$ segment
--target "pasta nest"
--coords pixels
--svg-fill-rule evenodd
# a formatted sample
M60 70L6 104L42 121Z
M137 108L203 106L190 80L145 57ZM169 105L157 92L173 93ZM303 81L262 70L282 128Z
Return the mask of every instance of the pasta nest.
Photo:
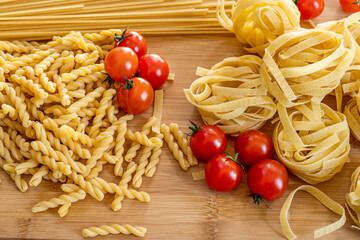
M332 32L319 29L307 30L289 32L279 37L266 48L261 67L261 79L269 91L282 106L291 107L312 101L319 102L328 94L332 92L339 84L341 79L352 62L354 55L345 45L342 35Z
M319 104L313 102L296 106L293 108L286 108L278 103L279 121L274 130L273 135L274 148L280 161L292 172L300 178L310 184L316 184L330 179L341 170L343 166L348 160L348 156L350 149L349 138L350 134L345 115L332 109L323 103Z
M351 177L351 184L349 193L345 194L346 199L346 203L345 205L348 211L350 216L356 225L360 227L360 165L353 173ZM355 212L355 214L352 213Z
M360 79L360 17L360 13L355 13L346 18L337 21L333 21L324 23L317 25L318 28L342 34L347 45L347 46L355 56L350 66L347 70L344 76L341 80L343 95L349 95L353 97L357 94L360 86L358 79Z
M344 113L347 119L348 124L350 128L352 134L358 142L359 140L360 142L360 113L359 115L360 108L359 110L360 104L360 97L358 94L357 96L351 99L347 104L344 109Z
M300 27L300 13L292 0L244 0L238 1L237 5L232 9L231 20L225 13L223 0L219 11L218 9L218 20L222 26L235 34L238 40L242 43L250 45L250 48L244 48L251 53L256 53L262 56L266 47L279 36L290 30L293 30Z
M196 74L201 77L194 81L189 88L184 90L188 101L197 107L202 118L205 123L219 126L226 134L238 135L239 133L248 129L258 129L264 125L264 123L274 115L276 111L276 105L268 94L267 90L261 82L259 73L261 61L259 57L252 55L246 55L239 57L233 57L227 58L216 64L209 70L202 68L198 68Z

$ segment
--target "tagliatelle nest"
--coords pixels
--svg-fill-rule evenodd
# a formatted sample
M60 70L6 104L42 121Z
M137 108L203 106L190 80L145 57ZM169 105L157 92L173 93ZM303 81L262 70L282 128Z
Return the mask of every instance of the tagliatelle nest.
M317 29L319 30L305 30L287 33L279 37L266 48L261 69L261 78L269 91L282 106L291 107L312 101L319 102L328 94L332 92L339 84L342 77L352 61L354 54L345 47L344 38L339 34L333 32Z
M245 56L227 58L215 65L209 70L198 67L197 75L202 76L191 84L190 88L184 90L188 101L197 107L205 123L219 126L226 134L238 135L239 133L248 129L257 129L263 126L265 122L275 114L276 110L276 106L271 97L269 97L266 88L261 82L259 72L261 61L259 57L251 55L243 55Z
M345 205L348 211L350 216L354 222L359 228L360 226L360 165L353 173L351 177L351 184L349 193L346 194L346 203Z
M350 148L349 140L350 134L347 122L344 114L333 110L325 104L319 104L311 102L311 103L301 105L288 109L278 104L278 112L280 121L275 128L273 134L273 139L275 150L279 159L293 173L308 183L315 184L331 179L335 174L339 172L347 161Z
M224 8L224 4L223 0L218 13L218 20L222 26L235 34L238 40L242 43L250 45L250 48L244 48L251 53L256 53L263 57L265 47L279 36L290 30L300 28L300 13L294 3L290 0L243 0L238 2L237 5L232 9L231 20L226 14Z

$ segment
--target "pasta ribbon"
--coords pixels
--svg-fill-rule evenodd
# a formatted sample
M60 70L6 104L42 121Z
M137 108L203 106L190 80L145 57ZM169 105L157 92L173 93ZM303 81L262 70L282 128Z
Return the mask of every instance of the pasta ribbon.
M287 239L291 240L296 239L295 235L292 231L288 219L288 212L290 208L293 199L296 192L301 190L309 193L319 201L326 207L335 213L341 216L339 220L331 224L321 228L314 231L314 239L319 238L332 232L340 228L345 224L346 220L345 211L343 207L338 203L334 201L321 191L313 186L306 185L302 185L290 193L288 197L282 207L280 214L280 220L282 229Z
M239 42L249 45L251 47L245 49L251 53L256 53L263 57L264 53L264 49L279 36L289 31L300 28L300 13L292 0L246 0L238 1L236 6L232 9L231 18L229 18L226 14L224 6L224 0L221 0L220 4L217 9L217 17L219 22L222 26L235 34Z
M188 101L198 108L200 114L203 120L207 124L216 125L222 129L225 134L237 135L241 132L250 129L258 129L264 125L266 121L272 117L276 111L276 105L268 94L267 90L260 80L260 73L259 75L261 60L259 57L251 55L245 55L240 57L233 57L227 58L213 66L210 70L198 68L197 73L200 77L192 83L189 89L185 89L184 91Z
M354 58L354 53L345 46L345 42L342 35L332 32L319 29L312 29L286 33L280 36L275 40L266 48L260 72L262 81L271 94L275 97L277 101L286 107L291 107L311 101L320 102L326 95L330 93L339 85L341 80Z
M348 125L344 114L335 111L323 103L319 104L313 102L306 104L287 109L278 103L279 122L274 129L273 136L274 147L278 157L285 166L298 177L311 184L316 184L330 179L341 170L344 164L349 161L348 156L350 149L349 139L350 133Z
M351 178L351 184L349 192L345 195L346 199L346 203L345 205L351 218L358 227L360 227L360 166L352 173Z

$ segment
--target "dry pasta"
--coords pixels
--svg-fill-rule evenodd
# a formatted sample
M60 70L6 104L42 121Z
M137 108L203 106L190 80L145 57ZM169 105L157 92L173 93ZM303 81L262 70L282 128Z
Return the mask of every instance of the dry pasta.
M98 227L94 227L86 228L82 230L82 233L84 237L94 237L98 235L119 234L133 234L140 237L144 237L146 232L147 232L147 229L143 227L135 227L128 224L124 225L112 224L114 225L105 225Z
M137 1L128 2L124 0L99 2L91 0L78 1L76 2L68 0L60 1L31 0L27 1L7 1L0 4L0 11L2 20L0 24L1 29L0 34L0 39L34 39L38 40L43 39L49 39L55 35L64 35L70 31L75 30L83 33L87 33L84 39L89 40L104 46L110 43L108 38L112 36L108 32L101 35L97 33L89 34L89 32L99 32L105 25L109 28L124 28L130 26L145 34L200 34L223 33L227 31L221 27L216 18L216 14L217 0L209 0L205 1L193 0L188 1L174 0L149 0L145 2ZM30 51L27 49L38 47L25 42L19 42L18 47L10 46L7 48L17 52ZM231 10L231 6L235 4L235 1L226 1L225 6L227 14ZM63 40L54 39L53 44ZM31 15L27 12L31 6Z
M296 239L295 235L292 231L290 225L288 221L288 212L290 208L293 198L296 192L300 190L308 192L310 194L323 204L326 207L335 213L342 216L339 220L331 224L321 228L314 231L314 239L321 237L330 233L340 228L344 225L346 221L345 210L341 205L334 201L325 194L318 189L312 186L306 185L302 185L291 192L282 207L280 214L280 220L282 229L287 239L291 240Z
M238 1L236 6L231 10L231 18L228 17L225 11L224 4L224 0L221 0L221 4L218 8L217 17L221 25L226 29L234 33L240 42L249 45L249 46L246 50L251 53L256 53L262 56L266 47L279 36L289 31L300 28L300 13L295 5L291 0L246 0Z
M341 170L344 164L349 161L348 156L350 149L350 142L349 144L350 133L346 118L342 113L333 110L323 103L319 104L312 102L311 103L297 106L293 108L287 109L278 103L279 121L274 130L273 135L273 139L275 150L280 161L292 172L300 178L311 184L316 184L330 179Z
M350 192L346 194L346 203L345 205L351 218L358 227L360 227L360 186L359 182L360 176L360 167L359 167L352 173L351 178L351 185L349 191Z
M192 83L189 89L184 90L188 101L197 107L202 118L205 123L219 126L226 134L237 135L241 132L250 129L258 129L264 125L266 121L272 117L276 111L276 106L265 87L262 83L260 77L260 68L261 60L259 57L251 55L244 55L239 57L233 57L227 58L213 66L210 70L198 68L197 75L201 76Z

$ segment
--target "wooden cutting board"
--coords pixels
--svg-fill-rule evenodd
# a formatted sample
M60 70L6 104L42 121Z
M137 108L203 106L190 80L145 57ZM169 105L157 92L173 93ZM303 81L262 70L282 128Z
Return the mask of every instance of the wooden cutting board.
M290 173L289 189L282 198L269 204L269 208L253 205L249 193L244 175L240 185L234 191L227 193L219 193L211 190L204 180L194 181L191 174L204 168L203 163L184 173L165 145L158 170L153 178L145 178L141 190L148 192L151 196L151 203L143 203L136 200L124 199L123 208L118 212L113 212L110 207L114 195L106 195L105 200L100 202L88 197L83 201L73 204L67 216L60 218L55 209L33 215L31 208L35 203L61 195L59 184L45 182L25 193L19 192L10 178L0 169L0 177L0 239L82 239L81 230L86 227L117 223L143 226L148 229L145 239L247 239L283 239L279 219L280 209L290 191L305 183ZM226 57L243 54L242 48L231 34L218 36L193 36L147 37L149 51L162 55L168 62L176 77L176 81L166 83L163 122L167 123L176 122L186 133L189 119L201 124L201 120L195 108L186 101L183 92L196 77L194 73L197 66L208 68ZM294 231L300 239L312 239L314 229L327 225L338 219L337 215L333 214L307 194L301 192L297 194L290 212L290 222ZM346 164L343 170L330 181L316 186L336 201L343 204L350 184L350 175L360 163L360 144L352 139L351 163ZM327 0L325 12L314 23L338 19L349 15L342 11L336 0ZM322 239L359 239L360 232L351 228L352 223L348 216L348 220L344 227ZM138 130L150 115L150 111L130 122L130 128ZM113 166L108 166L100 175L107 180L118 182L111 172ZM134 236L110 235L105 237L97 237L93 239L138 239ZM269 122L262 130L271 135L273 127ZM229 153L233 152L234 139L229 139ZM325 102L334 106L334 99L330 97Z

